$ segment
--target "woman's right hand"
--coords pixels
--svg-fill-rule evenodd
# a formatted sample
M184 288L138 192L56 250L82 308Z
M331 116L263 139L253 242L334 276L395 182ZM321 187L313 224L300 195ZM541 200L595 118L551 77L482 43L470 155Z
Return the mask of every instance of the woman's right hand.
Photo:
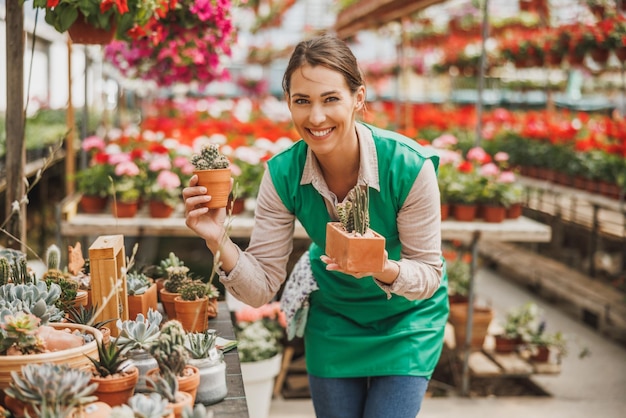
M184 188L182 193L184 201L186 225L198 235L209 243L219 243L223 236L224 232L224 223L226 215L226 208L214 209L209 209L204 205L211 200L211 196L206 194L207 191L205 187L197 185L198 179L197 174L190 178L189 186Z

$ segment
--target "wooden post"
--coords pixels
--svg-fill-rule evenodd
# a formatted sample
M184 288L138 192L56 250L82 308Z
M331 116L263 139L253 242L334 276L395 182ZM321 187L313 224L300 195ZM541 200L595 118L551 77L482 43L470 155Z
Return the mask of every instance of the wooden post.
M66 170L65 176L66 180L66 195L72 195L75 191L75 182L74 177L76 169L75 164L74 139L75 141L75 119L72 96L72 45L71 40L68 39L67 43L68 61L68 100L66 118L66 123L68 130L65 146L66 152L65 162Z
M123 235L106 235L98 237L89 249L92 303L98 305L100 312L95 321L103 321L109 319L119 319L123 321L128 319L128 309L126 276L123 271L126 266L125 252ZM111 335L118 336L119 332L116 326L111 326Z
M24 103L24 34L23 11L21 2L9 0L6 4L6 51L7 73L6 150L6 175L7 183L5 207L7 216L11 218L4 228L13 236L8 241L8 247L25 251L26 247L26 205L24 197L26 192L25 184L23 179L26 162L26 157L24 137L25 120ZM19 202L19 212L13 213L13 202Z

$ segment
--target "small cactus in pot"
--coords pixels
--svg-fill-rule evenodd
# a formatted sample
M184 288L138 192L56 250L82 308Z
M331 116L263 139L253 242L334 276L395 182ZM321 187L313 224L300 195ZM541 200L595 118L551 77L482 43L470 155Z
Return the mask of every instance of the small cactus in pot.
M359 273L367 272L371 273L382 272L384 268L385 258L385 238L370 228L369 207L369 187L356 185L349 193L345 201L336 206L339 222L331 222L327 223L325 252L330 257L345 271Z
M226 208L231 186L231 175L230 164L228 158L220 152L219 147L215 144L205 144L198 153L192 155L190 161L195 167L194 173L198 178L198 185L206 187L207 191L207 195L211 195L211 200L205 205L210 209Z

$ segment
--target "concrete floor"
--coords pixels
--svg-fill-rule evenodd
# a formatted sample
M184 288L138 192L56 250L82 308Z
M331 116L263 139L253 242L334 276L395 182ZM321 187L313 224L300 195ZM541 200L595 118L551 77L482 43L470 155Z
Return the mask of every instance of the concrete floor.
M486 268L477 273L476 294L478 300L489 304L495 308L496 319L509 309L532 300L545 312L548 331L562 330L568 339L570 352L563 360L561 373L557 375L534 376L533 381L553 396L547 397L508 397L470 398L454 397L425 399L419 418L489 418L493 417L520 418L586 418L590 417L621 418L626 416L626 347L604 337L589 327L565 314L557 308ZM310 418L315 417L310 399L300 400L273 399L269 418ZM578 358L578 351L585 347L591 351L591 356L583 359Z

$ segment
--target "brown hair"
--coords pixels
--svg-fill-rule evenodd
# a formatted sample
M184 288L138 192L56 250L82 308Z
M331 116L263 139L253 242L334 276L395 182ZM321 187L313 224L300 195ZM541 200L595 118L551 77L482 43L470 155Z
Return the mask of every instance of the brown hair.
M301 42L296 47L291 56L283 77L282 86L285 93L290 94L290 84L292 74L299 68L307 64L314 67L319 65L338 72L342 74L346 82L351 93L356 93L359 87L364 85L364 81L355 56L345 42L334 36L330 35L323 35Z

